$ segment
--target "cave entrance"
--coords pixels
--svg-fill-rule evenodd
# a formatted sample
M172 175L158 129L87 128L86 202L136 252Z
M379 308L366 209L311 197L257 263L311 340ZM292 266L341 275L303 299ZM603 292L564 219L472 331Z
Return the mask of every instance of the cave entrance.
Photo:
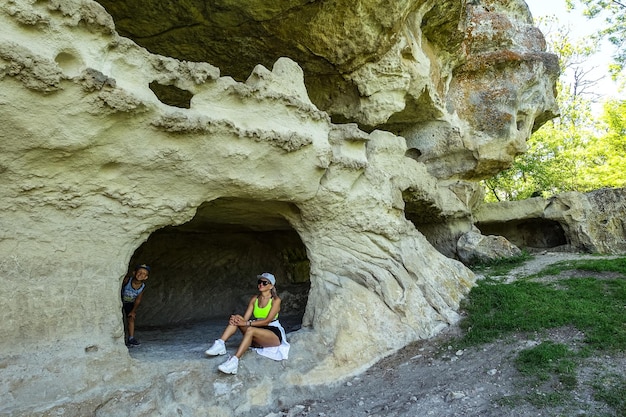
M154 232L133 254L130 265L147 262L152 269L137 317L136 336L142 343L142 351L146 343L141 339L147 337L153 342L189 337L204 345L220 335L230 314L244 312L250 297L257 292L257 275L263 272L272 272L277 278L276 288L282 300L280 320L287 333L298 329L301 325L310 287L310 269L305 246L297 233L285 219L285 214L297 214L297 207L288 203L223 198L202 204L192 220L180 226L168 226ZM202 335L188 336L181 334L185 329ZM174 338L167 334L171 331L178 332Z
M512 243L520 248L527 249L551 249L570 244L567 240L566 234L561 224L557 221L539 218L534 219L526 219L501 222L479 222L476 225L484 235L498 235L503 236Z

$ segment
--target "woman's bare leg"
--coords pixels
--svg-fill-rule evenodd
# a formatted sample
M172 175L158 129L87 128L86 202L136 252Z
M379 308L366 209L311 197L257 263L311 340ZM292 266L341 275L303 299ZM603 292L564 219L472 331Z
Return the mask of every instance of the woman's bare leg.
M258 328L250 327L245 330L242 341L235 355L238 358L242 358L241 357L251 345L254 341L256 345L264 347L272 347L280 345L280 340L276 334L269 330Z
M220 338L221 340L226 341L232 336L236 333L237 329L238 329L243 333L245 334L245 327L240 327L233 325L228 324Z

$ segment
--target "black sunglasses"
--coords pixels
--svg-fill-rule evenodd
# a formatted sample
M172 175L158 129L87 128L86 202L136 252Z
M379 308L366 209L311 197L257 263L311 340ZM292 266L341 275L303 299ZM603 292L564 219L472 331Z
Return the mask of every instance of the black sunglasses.
M257 284L263 285L261 286L266 286L270 284L270 282L268 281L263 280L259 280L258 279Z

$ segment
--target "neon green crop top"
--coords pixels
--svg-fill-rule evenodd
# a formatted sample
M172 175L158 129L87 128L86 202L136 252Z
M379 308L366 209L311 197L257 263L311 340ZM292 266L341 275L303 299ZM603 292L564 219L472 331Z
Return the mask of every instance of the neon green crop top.
M258 305L258 301L259 303L258 296L254 303L254 305L253 316L257 319L263 319L267 318L267 317L270 312L272 305L272 299L270 298L267 305L261 309ZM278 317L278 313L274 318L275 321Z

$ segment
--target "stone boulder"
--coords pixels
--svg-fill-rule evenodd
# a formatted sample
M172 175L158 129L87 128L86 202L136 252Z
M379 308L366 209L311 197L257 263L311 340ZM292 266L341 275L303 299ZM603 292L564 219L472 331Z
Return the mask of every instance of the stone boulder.
M487 236L482 235L479 231L475 230L463 234L457 244L457 249L459 258L464 264L469 265L480 263L488 263L500 259L510 258L521 255L522 251L516 246L512 244L504 237L491 235Z

